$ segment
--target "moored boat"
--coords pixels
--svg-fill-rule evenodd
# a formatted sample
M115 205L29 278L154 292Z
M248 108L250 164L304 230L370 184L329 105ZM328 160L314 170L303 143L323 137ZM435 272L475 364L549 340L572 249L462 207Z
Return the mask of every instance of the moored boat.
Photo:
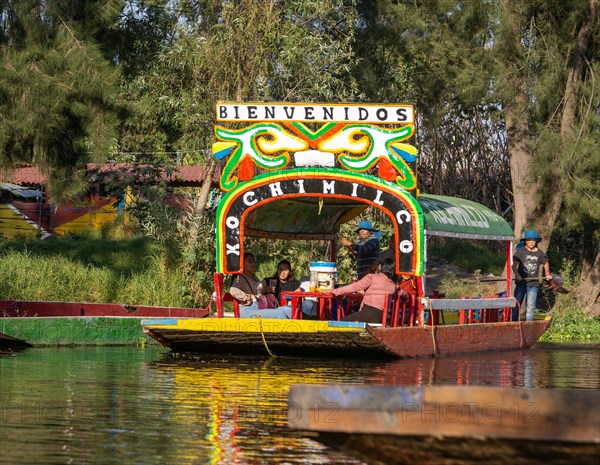
M204 309L146 306L135 306L115 304L30 301L0 300L0 347L56 346L61 345L137 345L149 343L156 343L154 339L146 337L140 327L140 321L145 318L180 318L189 317L200 318L208 315L208 310Z
M304 431L305 435L344 453L371 464L497 464L513 463L542 464L567 464L571 463L596 464L600 459L600 398L594 390L566 390L452 386L405 387L340 385L320 386L295 385L290 390L288 406L288 423L291 428Z
M220 185L224 193L216 211L216 261L215 286L216 318L166 321L146 320L142 322L145 333L176 351L255 353L313 356L383 356L402 357L433 356L525 348L531 347L549 326L551 319L511 323L509 310L517 304L511 293L512 228L502 217L488 208L468 200L421 193L418 189L416 171L417 149L409 143L415 132L414 108L410 105L361 105L217 102L216 119L221 124L236 123L233 129L218 125L214 129L218 140L213 146L213 155L224 163ZM318 300L320 321L252 319L239 318L236 300L224 290L224 275L243 274L244 238L250 236L271 240L317 240L329 242L327 264L336 262L336 241L341 225L356 218L369 207L376 208L394 232L390 251L395 260L396 274L414 279L418 294L409 300L390 294L381 324L339 322L342 302L327 293L290 293L293 318L301 318L300 303L307 296ZM427 263L426 238L439 236L473 240L500 241L503 245L507 265L506 290L496 295L463 299L432 299L425 292ZM233 301L234 318L224 316L225 301ZM459 324L449 324L451 313ZM241 129L239 122L251 122Z

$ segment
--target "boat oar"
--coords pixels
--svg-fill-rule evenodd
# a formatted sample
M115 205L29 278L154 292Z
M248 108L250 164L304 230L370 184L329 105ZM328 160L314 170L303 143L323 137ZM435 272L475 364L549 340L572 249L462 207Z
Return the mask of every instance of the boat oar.
M561 293L566 293L570 292L563 287L563 280L560 276L552 275L552 279L548 281L547 288L553 291ZM506 281L506 278L492 278L482 277L482 278L470 280L463 280L463 282L468 284L485 283L502 282ZM533 277L529 278L524 278L517 280L521 282L537 281L546 278L540 277ZM518 279L513 278L514 282Z
M475 278L463 279L462 282L467 283L473 284L474 283L485 283L490 282L488 283L497 282L505 282L507 278L484 277L480 277L482 278ZM533 281L543 279L541 278L525 278L521 280L519 281ZM513 280L517 280L514 277Z

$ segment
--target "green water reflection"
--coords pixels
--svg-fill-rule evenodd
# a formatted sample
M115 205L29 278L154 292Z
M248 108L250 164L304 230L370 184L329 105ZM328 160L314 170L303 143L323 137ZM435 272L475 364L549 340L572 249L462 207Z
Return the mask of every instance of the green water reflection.
M155 348L65 348L32 349L0 356L0 464L48 464L53 463L96 464L234 464L337 464L358 463L300 435L287 427L287 396L290 385L298 383L353 383L411 385L449 384L563 388L600 389L600 346L541 345L529 351L433 359L382 361L273 359L242 357L211 357L180 358Z

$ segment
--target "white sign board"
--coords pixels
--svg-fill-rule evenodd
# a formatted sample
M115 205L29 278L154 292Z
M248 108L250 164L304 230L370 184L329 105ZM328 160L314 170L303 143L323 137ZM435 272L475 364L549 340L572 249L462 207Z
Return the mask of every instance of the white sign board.
M252 103L226 102L217 102L216 107L216 120L222 122L246 122L285 121L325 123L331 122L344 123L394 124L414 124L414 107L410 105L360 104L307 104L258 102Z

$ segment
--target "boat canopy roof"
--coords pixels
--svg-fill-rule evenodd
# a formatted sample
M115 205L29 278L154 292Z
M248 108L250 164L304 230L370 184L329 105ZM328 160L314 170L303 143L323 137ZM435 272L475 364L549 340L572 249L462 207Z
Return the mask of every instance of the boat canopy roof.
M10 183L2 182L0 185L0 191L6 191L15 196L16 197L27 200L38 200L43 197L42 192L38 190Z
M308 167L261 174L225 194L219 203L216 216L218 271L235 274L240 269L244 250L244 236L249 235L268 238L289 239L334 239L340 225L350 220L369 206L377 208L387 215L398 238L396 264L398 273L421 275L423 270L423 217L421 208L415 198L405 190L390 182L386 182L375 176L350 172L334 168L324 170Z
M245 235L249 236L286 239L332 239L339 232L340 226L358 216L368 207L369 203L349 198L308 196L289 196L267 203L256 209L245 218ZM501 216L485 206L475 202L459 198L426 194L422 194L416 199L424 214L425 235L484 240L514 240L512 227Z
M362 213L369 205L355 200L341 197L330 197L310 195L287 195L265 204L249 213L245 219L245 235L252 236L285 239L333 239L339 230L341 225L351 220Z
M270 237L298 239L332 239L342 224L351 220L366 209L369 205L353 203L345 199L331 198L323 201L316 197L297 197L277 201L267 204L263 208L255 210L254 214L248 216L246 220L246 236Z
M514 233L509 223L498 214L487 207L478 203L464 199L445 196L426 194L421 194L417 199L422 208L425 219L425 234L431 236L438 236L470 239L514 241Z

